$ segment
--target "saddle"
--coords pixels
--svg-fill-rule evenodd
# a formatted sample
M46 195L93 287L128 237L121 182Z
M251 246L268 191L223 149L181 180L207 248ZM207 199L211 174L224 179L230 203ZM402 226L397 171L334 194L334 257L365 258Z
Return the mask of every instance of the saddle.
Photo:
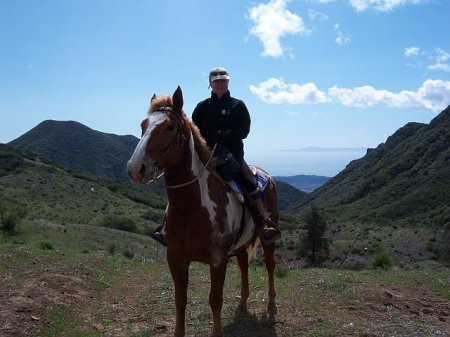
M227 182L228 186L234 191L235 195L241 203L243 208L243 212L240 224L240 228L235 240L233 244L228 253L228 256L231 257L235 255L236 250L244 245L253 237L255 230L255 226L247 226L248 220L252 219L251 213L246 209L249 208L245 205L244 190L239 183L234 180L230 180L232 181ZM269 183L271 178L269 174L265 171L250 164L249 167L256 179L259 187L262 192L267 187Z
M249 165L249 167L256 179L258 184L259 189L262 191L266 188L271 178L269 174L265 171L252 165ZM235 180L231 180L225 183L230 187L230 189L234 191L237 197L241 203L244 203L244 197L245 191L241 185L236 181Z

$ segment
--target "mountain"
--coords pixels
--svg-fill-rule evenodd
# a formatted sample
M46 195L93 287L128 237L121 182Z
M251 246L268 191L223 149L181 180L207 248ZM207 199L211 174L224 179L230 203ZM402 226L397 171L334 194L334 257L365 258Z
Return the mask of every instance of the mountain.
M296 188L285 182L275 179L277 188L278 202L279 210L284 211L306 196L307 193Z
M274 176L275 180L284 182L289 184L302 191L309 193L320 187L330 179L330 177L311 175L296 175L294 176Z
M135 137L130 135L126 136L120 136L101 132L93 130L83 124L73 121L60 121L46 120L18 138L10 142L9 145L18 148L29 150L63 167L78 171L85 171L97 175L110 177L118 180L127 181L129 180L126 174L126 164L139 140Z
M367 223L400 223L412 225L423 225L450 228L450 105L428 124L408 123L397 131L375 149L369 149L364 157L349 163L345 169L321 187L301 200L289 210L294 213L302 213L312 205L316 205L327 213L331 219L359 221Z
M93 130L83 124L73 121L58 121L48 120L41 123L23 135L7 144L16 148L30 151L39 155L49 161L67 169L77 171L88 172L97 176L103 176L122 181L130 182L125 172L125 167L139 140L133 136L120 136ZM284 210L306 194L287 184L278 181L279 201L280 209ZM158 192L156 188L151 188L151 192Z

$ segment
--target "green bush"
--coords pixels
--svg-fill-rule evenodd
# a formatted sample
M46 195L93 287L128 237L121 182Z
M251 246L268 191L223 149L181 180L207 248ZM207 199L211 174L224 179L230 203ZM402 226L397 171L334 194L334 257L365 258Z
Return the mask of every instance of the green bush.
M5 233L12 234L16 232L17 225L18 221L18 219L17 215L13 214L7 214L2 220L2 229Z
M110 244L108 248L108 251L110 255L115 255L115 254L117 251L117 246L114 244Z
M127 217L121 216L106 216L101 222L101 226L110 228L117 229L129 232L136 233L137 229L137 227L133 219Z
M135 253L129 250L124 250L122 254L127 258L131 260L133 259L135 254L133 254Z
M277 265L275 268L275 273L276 277L281 278L283 278L287 276L288 272L288 268L287 268L283 266Z
M54 246L52 242L49 240L45 240L47 241L42 241L40 244L41 249L46 250L54 250Z
M391 268L392 262L391 258L389 254L389 253L384 250L382 250L375 254L372 259L371 264L371 268L374 269L379 269L388 270Z

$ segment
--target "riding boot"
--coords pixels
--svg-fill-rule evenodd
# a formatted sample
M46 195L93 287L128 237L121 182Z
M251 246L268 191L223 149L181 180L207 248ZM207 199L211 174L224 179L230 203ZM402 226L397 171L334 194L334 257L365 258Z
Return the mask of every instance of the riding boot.
M277 224L269 217L265 207L264 202L262 197L262 193L259 188L249 194L247 199L249 201L253 219L256 225L257 231L263 245L265 246L270 244L281 237L281 231L277 228Z

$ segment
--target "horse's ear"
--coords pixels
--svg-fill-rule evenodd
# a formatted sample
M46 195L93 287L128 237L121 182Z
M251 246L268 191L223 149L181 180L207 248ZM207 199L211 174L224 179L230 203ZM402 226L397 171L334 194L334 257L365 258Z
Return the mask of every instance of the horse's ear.
M175 112L181 113L183 106L183 97L181 88L178 86L174 93L172 98L173 102L173 108Z

